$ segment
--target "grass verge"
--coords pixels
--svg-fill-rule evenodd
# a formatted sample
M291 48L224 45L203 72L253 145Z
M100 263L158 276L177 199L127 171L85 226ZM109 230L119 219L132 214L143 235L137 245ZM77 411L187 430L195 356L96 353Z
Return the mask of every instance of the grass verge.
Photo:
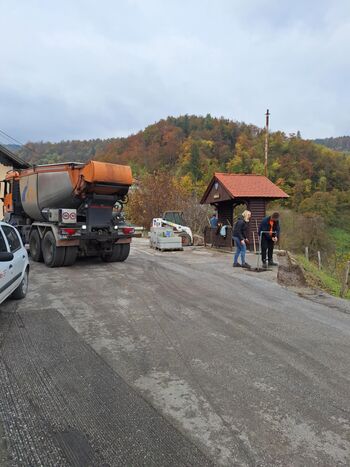
M335 245L337 253L344 254L349 253L350 251L350 232L346 230L336 227L332 227L329 231L331 237Z
M319 270L317 265L311 262L307 261L305 257L301 255L297 255L296 258L299 264L303 267L305 274L305 278L307 282L310 287L318 288L324 290L330 294L339 297L340 295L341 285L339 280L331 274L325 270ZM350 290L349 290L344 298L350 299Z

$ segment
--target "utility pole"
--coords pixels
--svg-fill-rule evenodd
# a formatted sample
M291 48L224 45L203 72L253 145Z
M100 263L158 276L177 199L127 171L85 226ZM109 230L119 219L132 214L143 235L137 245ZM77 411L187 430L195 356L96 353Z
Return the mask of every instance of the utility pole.
M265 135L265 156L264 173L267 178L268 175L268 152L269 132L269 119L270 115L269 110L268 108L265 115L266 116Z

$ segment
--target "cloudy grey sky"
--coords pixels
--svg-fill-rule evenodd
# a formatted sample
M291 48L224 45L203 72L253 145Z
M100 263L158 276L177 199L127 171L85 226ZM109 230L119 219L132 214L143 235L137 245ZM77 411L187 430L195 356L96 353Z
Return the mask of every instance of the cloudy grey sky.
M221 116L263 126L265 109L270 108L272 129L293 132L300 130L303 136L311 138L350 134L349 112L350 108L350 0L55 0L0 0L1 28L0 109L0 129L23 141L75 139L127 135L169 115L194 114Z

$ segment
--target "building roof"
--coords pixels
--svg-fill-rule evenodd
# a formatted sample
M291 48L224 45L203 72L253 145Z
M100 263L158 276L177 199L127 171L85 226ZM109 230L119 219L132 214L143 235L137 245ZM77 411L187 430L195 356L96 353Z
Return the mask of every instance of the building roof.
M288 198L289 196L281 189L266 177L262 175L248 174L216 173L215 173L212 180L202 198L201 203L205 203L215 181L218 181L232 198L266 198L273 199Z
M26 168L30 167L30 164L20 158L15 154L7 148L1 145L0 146L0 163L2 158L3 159L4 159L10 163L8 164L14 168Z

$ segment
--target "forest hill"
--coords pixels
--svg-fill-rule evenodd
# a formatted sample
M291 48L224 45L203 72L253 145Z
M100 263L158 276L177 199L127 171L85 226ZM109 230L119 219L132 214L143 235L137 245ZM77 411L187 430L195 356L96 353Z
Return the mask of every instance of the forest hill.
M177 184L189 192L195 192L199 197L203 192L214 172L252 173L263 174L264 146L264 130L255 126L222 118L202 117L185 115L176 118L172 117L162 120L129 137L105 140L75 141L56 143L28 143L29 149L23 148L18 155L33 163L50 163L71 160L86 160L92 158L99 160L123 164L130 164L136 177L141 178L144 174L165 171L175 178ZM303 139L298 135L287 135L281 132L270 133L268 177L290 196L287 206L300 213L314 213L319 215L328 223L332 224L335 220L336 210L342 209L344 225L350 227L350 156Z

